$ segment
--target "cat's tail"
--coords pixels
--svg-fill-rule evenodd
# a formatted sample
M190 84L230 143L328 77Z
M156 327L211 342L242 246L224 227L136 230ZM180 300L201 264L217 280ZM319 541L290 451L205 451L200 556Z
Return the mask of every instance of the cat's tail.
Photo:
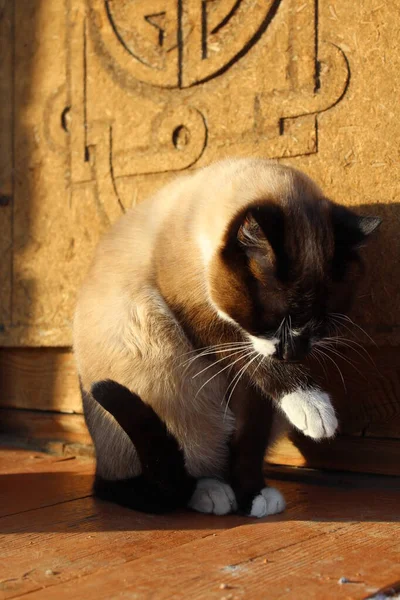
M159 514L187 506L196 486L196 480L185 470L184 455L176 440L168 431L165 425L152 408L143 402L141 398L123 386L111 380L106 380L93 384L90 394L102 407L114 417L133 443L142 467L142 474L128 479L112 481L96 475L93 492L100 498L140 511Z

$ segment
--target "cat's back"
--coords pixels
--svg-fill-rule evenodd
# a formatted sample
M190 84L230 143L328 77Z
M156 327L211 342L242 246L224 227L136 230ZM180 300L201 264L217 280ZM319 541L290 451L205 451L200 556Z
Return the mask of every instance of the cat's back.
M156 289L154 271L154 256L159 234L165 227L172 212L174 216L184 209L184 202L179 202L180 198L189 197L183 191L188 188L189 178L181 177L166 186L152 196L126 212L118 221L113 224L98 244L92 263L86 275L78 295L73 325L73 340L75 354L81 374L102 370L104 365L112 361L121 365L125 351L128 347L132 354L141 354L140 344L149 346L149 326L152 314L160 309L160 300Z

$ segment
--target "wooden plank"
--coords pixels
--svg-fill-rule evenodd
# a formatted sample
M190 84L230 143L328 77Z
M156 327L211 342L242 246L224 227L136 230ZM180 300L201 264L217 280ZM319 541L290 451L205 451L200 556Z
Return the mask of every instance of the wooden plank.
M0 468L1 476L0 516L19 513L41 507L56 504L77 498L81 498L90 495L94 468L93 462L74 459L68 460L62 460L44 455L28 453L20 455L18 463L9 460L2 450Z
M361 597L394 579L400 545L398 507L398 486L386 478L360 477L342 482L334 475L329 475L319 485L280 480L276 485L285 495L289 507L284 514L258 521L236 516L218 517L201 515L187 511L163 516L144 515L87 497L0 517L0 541L2 552L0 599L17 598L29 594L34 598L91 598L133 597L137 599L158 598L264 598L273 591L273 597L343 598L344 588L337 583L341 576L359 583L348 584L352 599ZM57 474L61 464L71 479L88 464L81 461L58 461L53 457L12 450L0 452L0 471L12 474L20 480L19 497L27 474ZM1 488L13 510L17 501L15 489L6 485ZM54 490L45 483L48 501L54 501Z
M365 594L395 579L400 552L400 523L385 523L307 522L300 519L290 520L290 516L276 517L238 527L170 549L125 563L122 578L120 565L105 567L95 573L80 577L78 587L74 580L46 589L39 589L31 594L32 600L39 599L89 598L95 596L99 600L115 597L134 597L138 599L203 598L248 598L263 599L273 594L273 598L343 598L344 590L338 582L341 576L358 583L349 584L352 598L363 598Z
M1 475L8 474L33 473L41 471L51 472L54 468L57 472L60 468L70 472L79 471L90 472L94 471L93 461L85 459L74 460L74 457L61 457L38 451L10 448L6 446L0 446L0 471ZM64 467L59 467L59 465L67 465Z
M0 353L0 406L82 413L82 404L74 358L69 348L39 348L7 349L1 348Z
M318 443L298 435L294 435L292 440L285 438L278 442L267 455L267 463L274 465L286 465L298 467L308 467L318 469L331 469L345 471L370 473L396 476L400 475L400 442L396 439L369 438L363 437L341 436L332 441ZM93 450L90 436L85 424L83 415L72 415L49 412L8 409L0 409L0 434L11 436L19 443L63 454L93 455Z
M400 445L398 440L388 439L340 436L333 441L316 443L299 435L294 437L294 441L284 438L276 444L267 456L267 463L275 465L288 465L293 466L392 475L400 475ZM12 435L21 440L28 441L40 448L47 448L53 452L68 453L92 454L91 439L85 424L83 415L70 415L36 411L0 409L0 433Z
M279 465L289 465L299 467L308 467L318 469L332 469L346 471L370 473L388 475L400 475L400 442L396 439L387 439L341 436L332 441L321 442L317 443L310 439L299 435L293 435L293 441L286 438L277 443L267 457L269 463Z
M126 562L159 553L160 548L173 548L199 538L216 534L219 530L236 526L244 522L245 518L217 518L188 512L157 517L137 513L103 502L97 502L91 497L37 510L0 519L0 544L2 548L2 562L0 588L0 600L61 584L98 571L111 565L123 567Z
M37 441L39 447L42 442L54 440L63 443L78 443L83 445L87 445L91 444L91 439L85 424L83 415L69 415L58 413L38 411L29 411L14 409L0 409L0 433L5 434L12 435L22 439Z
M321 485L335 487L342 487L346 486L356 489L361 489L374 486L381 489L394 490L400 491L400 478L397 476L386 476L363 473L353 473L349 471L342 471L307 468L299 468L291 466L279 465L274 465L268 462L264 469L264 475L267 480L302 483L306 483L312 485Z
M249 523L247 518L237 516L218 518L188 512L158 517L140 514L87 498L17 515L0 519L0 530L3 535L0 539L6 549L2 578L3 584L0 588L0 599L6 598L63 583L113 565L121 564L142 558L147 555L159 555L162 548L167 547L171 549L176 546L211 535L215 536L217 532ZM285 484L288 497L294 506L300 498L296 485ZM105 549L113 547L112 555ZM46 575L50 570L55 576Z

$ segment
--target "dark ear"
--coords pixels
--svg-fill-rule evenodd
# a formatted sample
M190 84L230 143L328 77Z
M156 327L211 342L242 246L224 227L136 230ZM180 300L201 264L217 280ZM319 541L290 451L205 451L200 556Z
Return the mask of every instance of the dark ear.
M243 215L236 234L236 238L242 246L252 250L261 249L265 249L266 245L268 245L268 241L264 233L256 219L255 219L251 210Z
M252 245L264 248L267 244L277 257L281 255L284 249L284 238L285 234L284 227L284 216L282 210L277 206L273 204L266 204L252 207L244 214L238 229L237 238L241 244L251 247Z
M283 212L280 207L271 203L272 204L263 204L250 207L236 217L231 226L230 231L230 237L234 244L239 245L247 256L262 262L268 262L275 265L277 276L283 279L288 270L288 260L285 249L285 221Z
M375 216L361 216L342 206L338 205L334 205L333 212L333 221L335 240L335 244L337 248L344 248L355 249L363 245L367 238L380 226L382 219Z

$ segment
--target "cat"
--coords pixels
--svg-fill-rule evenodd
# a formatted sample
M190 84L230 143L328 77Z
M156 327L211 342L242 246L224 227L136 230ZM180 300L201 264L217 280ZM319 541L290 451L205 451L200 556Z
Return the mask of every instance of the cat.
M260 517L283 511L286 502L279 491L265 484L262 469L265 450L285 427L291 425L316 440L334 436L339 425L329 396L313 381L303 361L330 332L334 316L349 311L362 270L358 250L381 223L378 217L360 215L327 199L317 185L301 172L268 159L228 159L179 177L145 201L126 212L103 237L79 295L74 321L74 350L82 388L85 419L94 442L97 462L94 490L100 496L142 511L159 512L187 505L197 511L218 514L234 512Z

